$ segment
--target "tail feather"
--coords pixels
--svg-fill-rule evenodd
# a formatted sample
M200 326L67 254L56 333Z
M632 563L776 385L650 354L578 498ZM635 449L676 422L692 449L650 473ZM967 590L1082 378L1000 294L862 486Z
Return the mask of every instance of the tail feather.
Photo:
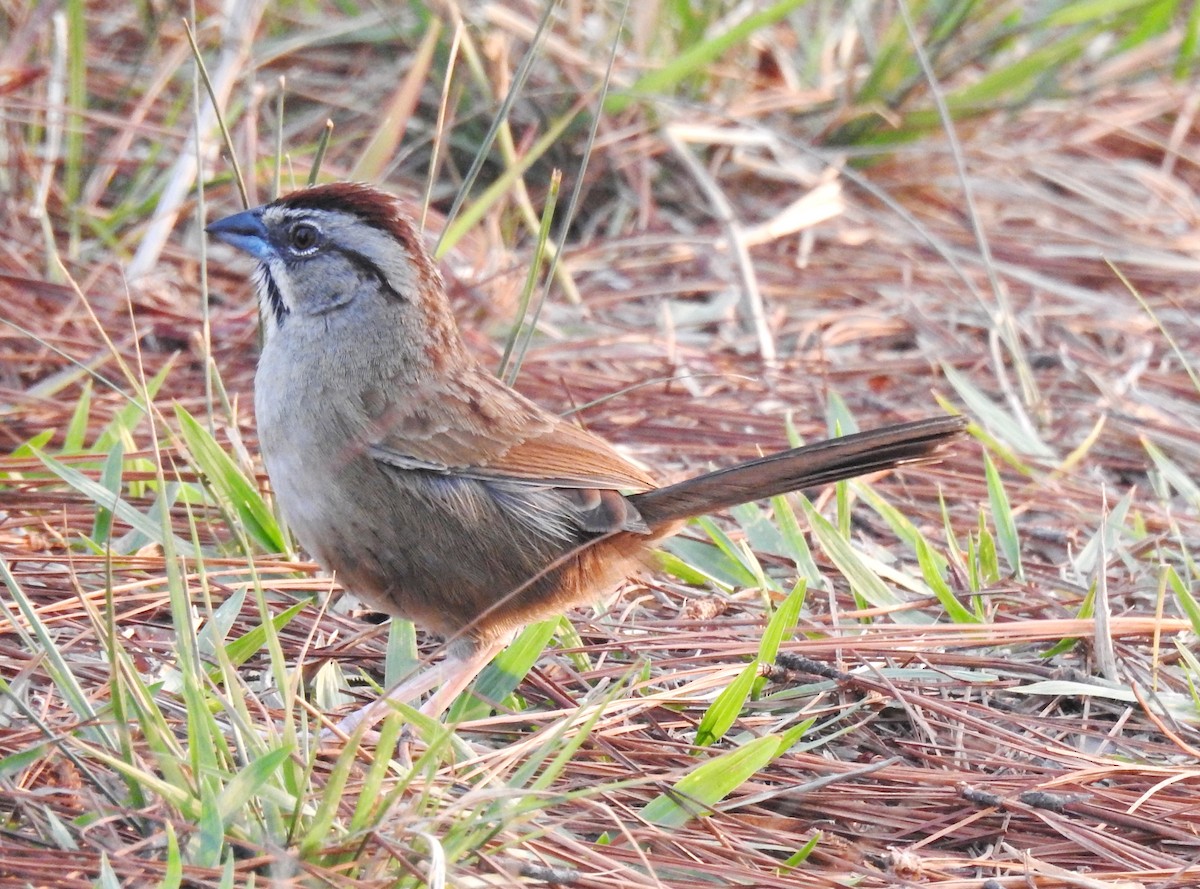
M692 478L676 484L628 496L646 523L652 528L690 517L717 511L752 500L762 499L791 491L830 483L902 465L933 461L945 445L962 434L967 424L962 417L942 417L894 425L824 441L777 453Z

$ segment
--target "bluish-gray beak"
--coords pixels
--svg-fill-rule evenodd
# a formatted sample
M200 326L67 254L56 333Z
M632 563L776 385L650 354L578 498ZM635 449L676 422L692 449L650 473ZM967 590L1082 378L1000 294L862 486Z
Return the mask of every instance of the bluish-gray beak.
M205 229L207 233L230 245L264 261L274 254L269 238L269 233L262 221L262 208L258 207L235 214L210 223Z

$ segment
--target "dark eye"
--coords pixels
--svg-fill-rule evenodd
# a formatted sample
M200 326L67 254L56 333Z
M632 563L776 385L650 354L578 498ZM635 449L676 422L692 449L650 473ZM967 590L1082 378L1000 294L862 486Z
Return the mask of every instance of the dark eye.
M299 222L292 225L288 231L288 240L289 246L299 253L307 253L315 249L320 239L320 230L314 225L307 222Z

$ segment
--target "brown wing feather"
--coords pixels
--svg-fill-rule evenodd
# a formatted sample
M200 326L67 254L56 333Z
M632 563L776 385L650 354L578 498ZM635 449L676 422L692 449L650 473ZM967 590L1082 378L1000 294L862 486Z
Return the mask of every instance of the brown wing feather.
M506 479L556 487L646 491L657 486L653 478L624 457L602 439L551 414L481 372L473 377L459 380L453 388L444 387L431 394L409 389L403 399L395 399L379 390L364 392L363 399L374 432L369 450L380 461L402 469L421 469L483 479Z
M532 438L516 443L506 451L477 468L509 478L544 480L557 487L648 490L656 487L655 479L622 456L608 443L587 431L564 421L558 421L552 430Z

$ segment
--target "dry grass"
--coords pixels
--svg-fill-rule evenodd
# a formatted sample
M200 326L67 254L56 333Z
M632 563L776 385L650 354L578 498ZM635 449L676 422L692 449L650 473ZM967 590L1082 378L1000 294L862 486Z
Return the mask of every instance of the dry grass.
M950 586L984 610L983 623L948 623L934 598L910 596L901 611L864 608L819 549L814 553L829 588L810 590L789 654L803 659L775 669L769 695L747 706L721 750L814 717L814 728L704 816L668 830L645 820L642 808L697 765L694 731L708 704L758 652L766 593L697 590L658 573L632 584L603 608L572 615L587 657L547 653L519 690L528 706L459 726L470 751L418 774L381 829L353 841L353 865L238 841L228 870L186 864L186 885L240 885L254 878L309 885L391 885L394 866L428 876L431 843L523 787L515 777L623 680L571 760L531 806L508 810L451 869L451 885L557 882L580 886L1182 887L1200 884L1200 735L1197 731L1195 636L1167 571L1195 590L1200 501L1185 483L1200 463L1197 297L1197 102L1192 84L1100 68L1091 93L973 117L957 129L974 202L967 205L952 146L935 131L862 167L808 146L839 125L840 65L803 88L773 69L793 34L779 29L759 52L759 80L716 67L703 102L663 102L655 116L634 105L602 121L565 266L584 304L549 303L518 387L543 404L569 410L667 477L785 445L787 417L806 439L824 436L832 397L865 427L937 411L935 394L971 414L1001 471L1019 537L1022 574L990 578L973 598L966 573L951 567ZM129 405L128 385L79 292L124 361L149 377L172 365L154 401L169 418L173 401L204 417L208 347L202 334L197 229L187 204L151 274L131 286L121 274L190 128L181 28L163 21L148 45L131 13L118 14L89 52L88 173L71 207L59 174L49 180L46 229L36 215L48 85L55 72L44 14L7 23L29 39L0 53L0 124L5 130L0 299L0 554L104 720L111 690L104 611L137 670L154 679L177 657L166 563L153 545L124 556L87 551L97 507L17 446L50 429L49 453L64 445L88 373L95 379L85 438L88 443ZM0 885L93 886L110 872L121 885L169 883L166 825L185 841L195 827L153 793L136 801L111 769L74 742L84 729L56 691L52 662L24 633L25 620L0 592L0 758ZM268 89L235 124L235 146L270 156L274 76L288 75L286 138L298 169L327 115L338 121L324 173L350 175L404 72L396 38L329 38L337 25L290 22L275 12L241 73ZM496 206L447 259L448 279L471 343L496 362L530 246L513 199ZM226 255L209 267L211 356L231 406L214 414L218 438L237 459L252 462L255 316L241 266L226 269ZM994 520L978 441L934 467L892 475L872 486L941 548L979 538L980 512ZM380 676L387 640L353 616L311 606L279 632L288 664L315 666L329 657ZM534 70L532 99L513 109L518 151L603 73L603 52L583 53L557 33ZM196 477L170 433L174 419L159 424L160 452L144 420L125 444L128 502L149 509L156 461L183 482ZM383 181L420 201L440 93L431 79ZM429 224L435 232L492 109L463 103L451 122ZM252 563L274 608L329 587L304 564L259 554ZM246 556L182 562L189 594L218 604L246 583ZM876 512L858 505L852 536L862 549L912 579L921 570ZM486 30L489 70L512 71L522 51L521 7ZM171 510L175 534L227 545L231 535L217 509ZM770 346L742 310L745 278L729 239L747 242ZM584 133L571 132L541 163L573 169ZM788 205L818 186L813 223L789 221ZM262 622L249 597L226 634L234 639ZM205 189L215 213L237 206L226 181ZM251 687L272 667L265 647L243 665ZM173 691L157 699L179 733L187 722ZM795 870L781 867L817 831L821 841ZM797 569L784 559L760 554L788 586ZM47 229L78 291L48 261ZM1182 469L1182 481L1154 464L1147 443ZM342 799L352 808L365 766L354 768ZM761 239L755 225L775 218L788 232ZM722 223L709 195L722 195L733 216ZM956 371L989 411L946 377ZM68 457L96 477L96 456ZM134 731L132 758L152 763ZM314 784L333 766L317 761Z

